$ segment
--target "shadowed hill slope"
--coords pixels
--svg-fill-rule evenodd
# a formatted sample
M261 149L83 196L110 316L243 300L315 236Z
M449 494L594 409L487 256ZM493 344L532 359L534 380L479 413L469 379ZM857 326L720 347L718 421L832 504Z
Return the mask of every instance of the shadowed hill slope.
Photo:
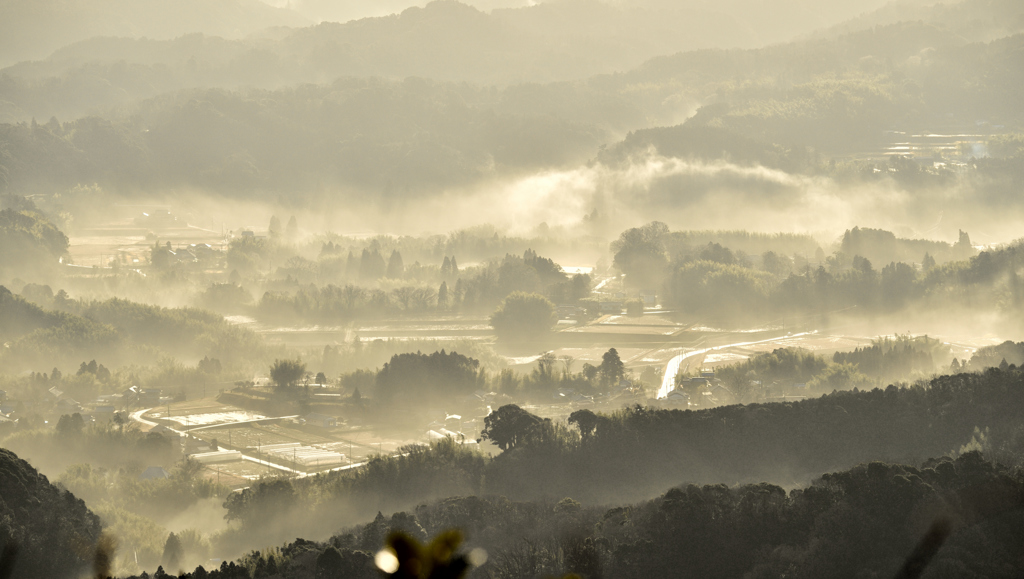
M57 579L77 577L89 566L101 531L100 519L86 507L85 503L70 493L53 485L30 465L10 451L0 448L0 547L8 557L12 552L8 545L15 545L16 556L11 577L22 579Z

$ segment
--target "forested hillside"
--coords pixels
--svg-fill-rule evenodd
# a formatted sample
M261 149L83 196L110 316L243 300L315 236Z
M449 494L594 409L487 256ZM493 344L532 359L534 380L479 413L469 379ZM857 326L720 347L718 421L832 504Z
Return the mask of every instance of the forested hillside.
M773 484L677 486L656 499L611 509L592 507L573 500L522 502L500 497L456 496L385 517L381 512L368 524L352 527L321 543L299 539L269 553L258 551L209 571L200 568L179 577L232 578L274 576L286 579L328 576L332 573L367 579L377 576L371 560L390 533L401 532L415 545L457 527L467 537L457 554L482 566L470 570L468 577L518 578L539 576L630 577L672 576L688 570L706 577L779 577L858 577L866 575L895 576L911 568L926 578L962 577L966 573L998 577L1024 564L1020 552L1024 484L1019 473L985 460L978 452L968 452L956 459L931 459L918 466L874 462L820 476L809 485L789 491ZM442 553L428 559L409 550L399 550L400 560L413 569L417 561L447 561ZM470 551L483 548L486 560Z
M1007 464L1019 464L1024 456L1024 434L1017 419L1021 408L1022 373L1015 367L1007 370L991 369L982 374L961 374L937 378L926 384L847 391L798 402L739 405L696 411L666 410L638 406L608 415L580 409L565 423L545 420L511 404L488 416L483 437L504 450L490 459L448 439L427 447L409 447L399 456L373 459L363 469L292 481L267 482L228 500L229 519L243 522L222 537L225 546L270 541L309 529L329 529L341 519L409 509L428 501L456 495L500 495L516 501L554 501L568 496L585 504L624 505L656 496L663 488L681 483L739 485L769 480L788 487L802 486L821 473L875 460L919 463L933 457L976 450ZM245 522L272 520L275 524L255 527Z
M1024 572L1024 238L1024 1L1009 0L0 0L0 578L186 579L471 578L1019 578Z
M92 181L119 191L135 186L164 188L186 186L251 195L288 189L311 195L325 188L368 188L390 197L478 182L511 174L576 165L596 155L605 162L618 161L647 143L663 155L755 162L797 173L842 175L824 159L886 144L886 132L924 126L1019 125L1021 36L970 44L946 29L923 23L901 23L828 39L803 41L750 51L707 50L658 58L630 72L567 83L489 88L412 78L401 81L343 77L340 70L317 79L327 84L271 90L160 89L166 94L125 107L120 98L88 105L101 116L36 124L3 125L0 130L8 187L17 192L36 187L54 191ZM67 102L65 95L85 93L71 85L7 75L3 99L13 103ZM621 146L596 154L622 130L675 123L699 109L685 128L630 136ZM980 187L1007 172L1003 167L979 164L976 170L992 174L977 180ZM169 77L162 71L143 73L163 82ZM132 67L117 75L133 75L145 68ZM747 80L740 86L731 81L738 74ZM41 109L33 114L45 118L52 114Z
M114 367L129 363L154 363L163 356L179 356L190 359L211 355L223 360L230 367L251 367L262 354L266 355L266 346L250 331L230 325L218 315L195 309L171 309L114 299L103 301L72 300L63 292L51 298L50 309L42 308L0 286L0 320L4 321L0 336L6 343L0 358L8 367L41 369L59 365L75 365L86 358L99 359Z
M62 2L53 0L2 0L0 10L5 16L0 22L0 67L19 61L44 58L57 49L77 41L99 36L136 36L165 39L192 32L200 32L237 38L273 26L304 26L310 22L293 12L274 8L257 0L223 0L174 2L162 1L141 3L118 0L74 0Z
M72 579L96 568L99 573L110 569L109 563L99 562L97 551L101 537L100 519L90 511L82 501L67 491L53 485L26 462L7 450L0 447L0 551L0 568L10 577Z

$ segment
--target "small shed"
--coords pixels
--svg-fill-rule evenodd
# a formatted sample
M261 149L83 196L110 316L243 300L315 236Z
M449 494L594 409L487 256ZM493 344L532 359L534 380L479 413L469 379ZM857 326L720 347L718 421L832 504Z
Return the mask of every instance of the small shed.
M337 419L334 417L317 413L310 413L304 417L307 423L316 426L324 428L337 427Z
M115 411L115 407L111 405L98 405L94 407L93 414L95 420L97 421L108 422L113 419Z
M139 403L145 406L155 406L160 404L161 390L159 389L142 389L138 396Z
M164 468L157 466L150 466L140 474L139 479L142 480L146 480L167 479L170 475Z
M71 414L82 412L83 408L77 401L68 397L63 397L55 404L59 412Z

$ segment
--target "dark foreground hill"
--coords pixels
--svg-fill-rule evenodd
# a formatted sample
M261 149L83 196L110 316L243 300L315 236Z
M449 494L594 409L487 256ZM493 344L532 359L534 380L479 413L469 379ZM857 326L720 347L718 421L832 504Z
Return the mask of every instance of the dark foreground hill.
M0 549L4 558L0 565L0 577L7 570L9 577L21 579L57 579L78 577L91 566L101 530L100 520L74 495L51 484L46 477L8 450L0 448ZM9 564L13 557L13 568Z
M700 577L704 578L833 577L1020 577L1024 567L1024 479L1020 473L987 461L975 451L956 458L931 459L919 467L873 462L821 477L805 488L789 491L767 483L731 487L716 485L675 487L656 499L621 508L588 508L569 498L556 502L513 502L503 497L454 497L387 517L379 513L373 522L343 531L322 544L299 539L275 551L254 552L235 563L225 563L218 569L182 573L180 577L213 579L263 577L290 579L322 577L371 578L379 576L371 561L391 531L401 531L420 542L453 528L461 530L468 540L462 551L481 548L489 554L485 563L469 572L468 577L513 578L577 575L584 578ZM923 574L903 573L915 565Z

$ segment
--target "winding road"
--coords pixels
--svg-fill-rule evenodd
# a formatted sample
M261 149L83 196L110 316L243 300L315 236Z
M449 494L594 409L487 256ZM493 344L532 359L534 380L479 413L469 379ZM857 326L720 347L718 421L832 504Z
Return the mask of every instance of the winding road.
M683 361L687 359L705 354L709 352L736 347L740 347L773 342L783 340L789 340L806 336L817 334L816 330L761 340L735 343L695 350L678 355L670 359L667 364L663 376L662 384L657 394L657 399L664 399L675 389L675 378Z

